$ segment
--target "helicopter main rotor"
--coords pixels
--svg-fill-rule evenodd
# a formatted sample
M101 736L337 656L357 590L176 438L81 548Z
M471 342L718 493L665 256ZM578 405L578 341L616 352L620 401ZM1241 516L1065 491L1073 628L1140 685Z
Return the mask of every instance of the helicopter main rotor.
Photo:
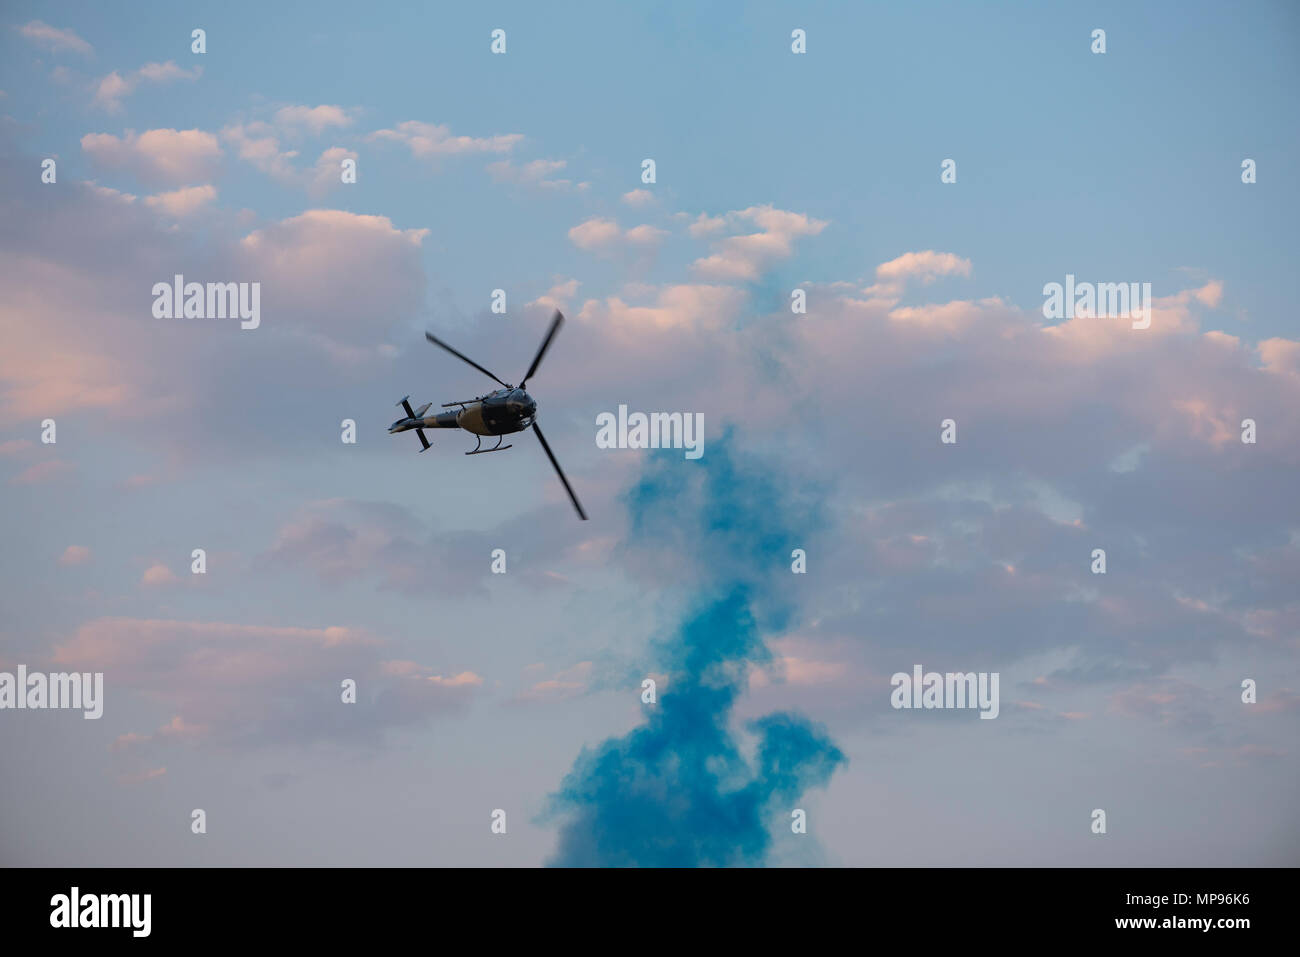
M581 505L579 500L534 418L531 427L581 519L585 521L588 517ZM564 320L563 314L556 310L550 326L518 388L524 390L527 382L537 370L546 352ZM431 333L426 331L426 339L450 353L489 377L509 391L517 387L503 381L487 369L436 337Z

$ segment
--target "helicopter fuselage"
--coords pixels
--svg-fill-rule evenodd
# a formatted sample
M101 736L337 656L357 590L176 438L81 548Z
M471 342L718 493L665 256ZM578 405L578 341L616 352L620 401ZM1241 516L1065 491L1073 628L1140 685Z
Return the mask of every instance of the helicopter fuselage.
M532 425L536 416L536 402L523 389L513 388L499 390L466 402L448 403L459 408L426 416L401 418L390 426L389 432L394 433L417 429L438 429L459 428L477 435L498 436L520 432Z

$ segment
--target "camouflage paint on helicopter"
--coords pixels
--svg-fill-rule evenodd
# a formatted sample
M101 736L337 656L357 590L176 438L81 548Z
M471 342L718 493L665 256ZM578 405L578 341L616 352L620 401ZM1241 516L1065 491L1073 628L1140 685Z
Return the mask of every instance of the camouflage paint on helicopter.
M490 372L429 333L426 338L500 383L503 388L471 400L445 403L442 408L459 407L452 411L426 415L432 403L426 403L416 411L409 405L409 395L399 402L407 416L396 421L389 427L390 434L414 430L423 446L421 452L431 448L424 429L462 429L478 436L476 448L464 454L471 455L506 450L513 445L501 445L501 437L532 428L562 483L580 517L586 521L587 516L536 422L537 403L525 390L525 384L537 369L552 339L563 322L563 315L556 310L549 329L530 367L518 387L504 382ZM487 449L481 448L481 436L498 436L497 445Z

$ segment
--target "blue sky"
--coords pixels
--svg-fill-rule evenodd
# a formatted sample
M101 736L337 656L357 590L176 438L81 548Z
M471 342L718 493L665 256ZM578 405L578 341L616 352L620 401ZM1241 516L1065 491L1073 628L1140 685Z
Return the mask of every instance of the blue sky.
M1297 185L1286 170L1296 147L1296 11L1289 4L1257 4L1229 16L1212 4L810 5L795 18L810 34L812 55L787 58L790 15L778 5L573 6L563 15L518 8L397 7L360 24L354 6L325 3L303 11L222 4L207 7L142 6L127 31L110 8L73 4L62 9L101 39L83 72L167 59L205 65L206 79L140 91L129 104L154 126L213 129L278 103L337 103L364 111L356 132L425 116L467 135L523 132L523 158L564 158L570 175L593 182L585 209L609 213L621 186L635 187L641 158L657 158L660 188L683 210L741 209L755 198L835 220L809 270L780 278L830 280L890 258L896 248L929 248L940 235L956 248L980 244L979 278L990 291L1027 306L1038 298L1043 276L1130 270L1168 288L1177 285L1179 267L1216 268L1241 290L1240 307L1265 334L1277 333L1286 293L1264 281L1288 267L1288 229L1297 211ZM561 201L495 189L484 171L454 160L440 165L457 183L392 149L368 150L357 189L338 199L341 208L387 211L401 224L441 227L424 255L436 285L462 311L477 307L484 283L546 279L545 267L571 274L579 258L559 229ZM40 54L7 30L5 56L32 121L41 122L43 149L67 155L75 172L91 175L74 146L88 128L119 132L131 113L107 123L72 92L32 69ZM223 182L223 200L273 216L299 212L301 202L245 168ZM507 57L483 56L495 15L509 18ZM961 190L937 190L939 161L957 158ZM201 61L188 53L188 31L202 22L213 51ZM1262 170L1255 190L1240 191L1239 164L1248 155ZM1094 57L1085 39L1097 25L1108 29L1108 53ZM668 277L686 258L666 249L655 276ZM39 16L40 5L16 4L10 20ZM449 305L431 294L431 309Z
M0 23L0 335L0 477L7 505L0 520L0 662L105 670L110 705L99 723L68 714L0 713L0 756L32 771L0 794L0 859L22 863L624 863L656 839L583 824L619 819L618 785L547 817L586 759L685 725L639 700L647 674L690 699L699 675L680 673L699 608L746 583L750 612L783 611L721 662L736 697L698 729L699 768L738 753L761 782L761 727L808 727L809 752L843 756L796 796L813 821L804 843L761 801L770 839L696 862L799 864L1296 863L1298 469L1300 348L1294 305L1299 14L1293 4L826 4L383 6L12 4ZM467 435L442 434L418 457L414 437L384 435L400 396L439 403L480 393L486 380L423 342L429 327L511 382L523 373L554 307L569 318L531 386L548 436L593 517L579 524L530 436L505 455L465 459ZM888 676L925 668L1002 672L999 720L891 710ZM262 327L153 320L149 289L180 271L190 279L262 282ZM1042 287L1069 274L1094 282L1150 282L1155 303L1149 335L1107 318L1043 319ZM619 407L704 414L705 456L597 448L594 418ZM700 816L666 806L660 825L706 840ZM356 675L364 692L354 712L336 702L339 675ZM1100 840L1086 826L1091 808L1107 807L1117 826ZM724 777L685 789L703 802L733 793ZM193 806L220 823L202 840L187 831ZM1255 710L1238 701L1243 676L1261 682ZM357 158L358 183L338 183L339 156ZM489 833L488 812L509 809L509 836ZM792 542L809 552L808 574L789 573ZM658 764L646 779L671 789L685 781ZM208 575L189 574L194 547L208 550ZM1104 579L1087 568L1094 547L1108 549ZM646 489L663 486L669 506L646 510ZM488 312L494 288L508 291L507 316ZM1259 423L1258 444L1238 441L1244 417ZM808 315L790 314L793 288L808 292ZM357 445L339 442L341 419L358 422ZM937 440L947 417L959 422L955 447ZM807 30L808 54L790 53L792 29ZM490 574L493 548L509 554L507 575ZM506 29L508 53L489 53L492 29ZM207 30L207 54L190 53L192 28ZM57 184L39 182L45 157L57 158ZM58 443L39 442L44 418L57 419ZM1106 30L1107 53L1090 53L1092 29ZM1242 159L1256 160L1258 182L1241 183Z

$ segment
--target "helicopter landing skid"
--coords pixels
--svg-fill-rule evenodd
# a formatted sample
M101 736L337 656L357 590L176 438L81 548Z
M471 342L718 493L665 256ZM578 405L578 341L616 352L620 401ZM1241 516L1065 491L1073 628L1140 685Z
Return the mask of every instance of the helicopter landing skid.
M464 453L466 455L484 454L497 451L503 451L512 447L512 445L508 445L502 446L501 443L504 437L498 437L498 442L496 446L486 449L481 449L481 436L477 436L477 444L474 450Z

